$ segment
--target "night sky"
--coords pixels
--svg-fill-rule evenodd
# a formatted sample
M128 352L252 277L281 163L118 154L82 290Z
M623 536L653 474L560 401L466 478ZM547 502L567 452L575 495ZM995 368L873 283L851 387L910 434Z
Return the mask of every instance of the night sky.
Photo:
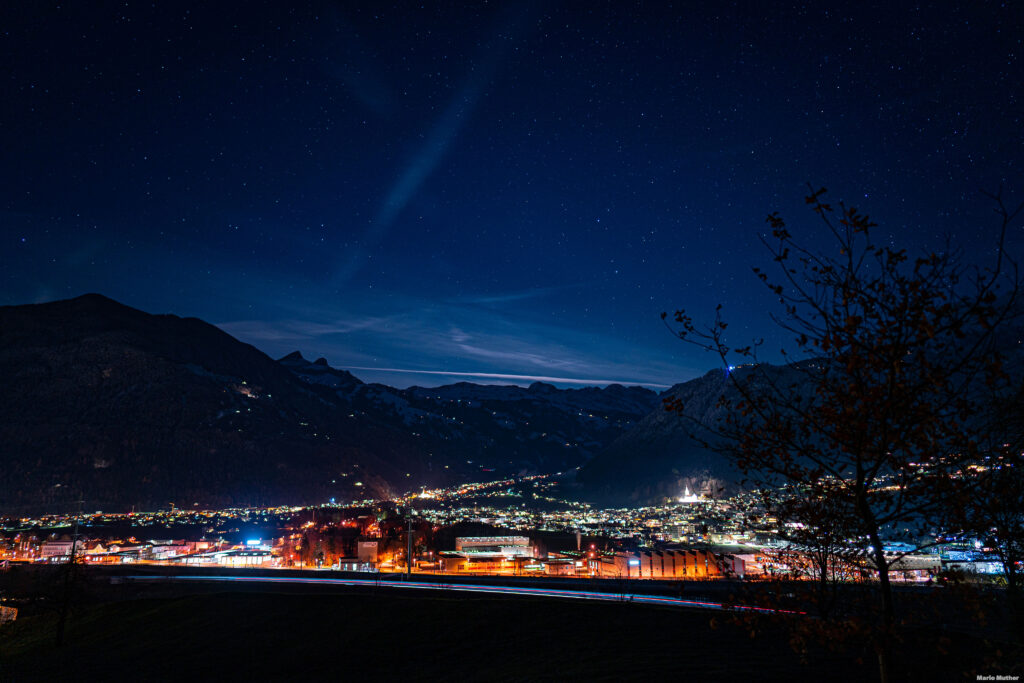
M786 342L766 317L774 301L749 270L769 261L759 241L768 212L779 210L802 242L825 249L824 232L802 203L808 180L871 214L883 239L914 248L941 247L948 236L975 261L990 257L995 238L992 206L978 191L1005 188L1011 198L1024 199L1024 4L984 2L823 6L702 3L374 3L110 3L7 2L0 12L0 305L44 302L96 291L146 311L201 317L276 357L297 349L369 380L400 386L471 381L674 384L716 367L716 360L671 338L658 314L683 307L708 320L721 302L737 342L767 336L769 350ZM1010 235L1014 253L1024 252L1024 230Z

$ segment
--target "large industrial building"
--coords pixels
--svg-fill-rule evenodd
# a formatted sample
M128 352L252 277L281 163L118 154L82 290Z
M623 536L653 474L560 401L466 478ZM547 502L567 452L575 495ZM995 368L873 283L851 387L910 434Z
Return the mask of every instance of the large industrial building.
M545 558L538 558L536 550L527 537L504 536L500 537L457 537L455 551L440 552L440 568L442 572L463 573L540 573L557 576L583 576L613 578L656 579L705 579L731 577L743 578L746 567L745 560L738 556L701 549L670 549L632 552L582 551L556 552Z
M656 579L706 579L731 577L744 578L746 565L742 557L703 549L665 549L630 552L611 552L597 551L573 553L557 553L548 562L564 562L568 559L575 560L576 574L608 578ZM567 573L563 565L547 573L558 575Z
M457 537L454 551L445 551L440 553L440 570L446 572L513 573L522 568L525 563L534 559L535 550L527 536L498 536L496 537Z

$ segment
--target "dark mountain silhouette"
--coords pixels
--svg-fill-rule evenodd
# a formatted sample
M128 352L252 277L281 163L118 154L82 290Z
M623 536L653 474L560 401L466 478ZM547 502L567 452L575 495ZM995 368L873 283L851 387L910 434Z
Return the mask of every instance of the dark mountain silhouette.
M538 384L525 388L466 384L402 390L364 382L320 359L310 362L296 352L277 361L200 319L145 313L92 293L72 300L35 305L0 307L0 505L5 510L39 511L82 498L90 509L125 509L132 505L150 507L304 503L378 495L463 480L478 480L520 472L553 471L579 466L659 406L658 396L647 389L617 386L569 390Z
M722 487L732 491L744 477L732 468L725 457L703 444L716 442L708 429L722 424L726 416L720 401L724 393L732 404L741 399L724 370L713 370L700 377L674 386L662 395L663 399L675 400L685 407L685 417L662 407L651 412L582 466L576 477L580 496L598 504L621 505L657 502L680 495L687 486L692 492L705 487L711 493ZM762 364L755 368L742 366L734 370L734 377L742 382L754 382L748 386L756 394L760 383L771 382L780 387L791 387L796 394L804 393L807 401L814 388L798 368L802 365L822 362L810 358L797 362L794 366ZM1005 373L1019 385L1024 373L1024 305L1019 304L993 341L992 350L1003 354ZM975 383L975 391L986 391L982 385ZM1018 410L1011 401L1005 410ZM963 344L969 344L972 338L969 334Z
M407 463L419 462L420 452L408 439L369 423L344 422L328 389L308 384L258 350L197 319L147 314L95 294L42 305L0 307L0 435L0 496L6 507L42 505L83 496L91 507L124 507L130 505L226 505L311 500L352 493L336 483L344 472L367 470L366 485L380 486L397 479Z
M734 402L740 398L724 370L713 370L700 377L674 386L662 395L663 400L674 400L685 406L685 417L662 407L653 411L581 467L576 478L583 496L592 501L610 505L645 504L679 496L688 488L693 492L715 493L722 487L731 490L742 478L722 455L704 445L716 441L709 429L722 424L726 416L720 401L724 393ZM802 376L791 367L764 364L755 375L748 366L733 370L740 381L767 377L781 386L802 384Z
M571 469L593 456L661 404L658 395L646 388L614 386L563 390L538 382L527 388L502 385L481 385L463 382L435 388L412 387L402 390L379 384L364 384L345 371L331 368L324 360L311 363L295 351L278 361L311 385L331 388L334 397L355 420L368 420L412 437L428 456L431 468L447 465L447 471L482 476L488 473L556 472Z

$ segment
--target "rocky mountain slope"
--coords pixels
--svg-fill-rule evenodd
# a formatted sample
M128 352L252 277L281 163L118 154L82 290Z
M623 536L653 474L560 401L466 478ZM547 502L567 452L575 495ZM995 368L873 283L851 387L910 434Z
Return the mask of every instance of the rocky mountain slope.
M39 306L0 307L0 498L5 508L37 506L83 497L91 508L121 508L132 505L224 505L318 498L347 492L331 484L341 472L362 466L384 481L396 480L408 462L418 462L419 451L402 436L368 423L344 423L328 390L306 383L261 352L200 320L142 313L95 294L86 296Z
M170 315L150 315L95 294L47 304L0 307L0 508L31 513L82 498L90 509L126 509L130 507L304 503L376 495L462 480L573 468L605 448L658 406L659 397L648 389L615 387L568 390L537 384L528 388L459 384L447 387L398 389L362 381L320 359L311 363L295 352L277 362L204 321Z
M719 403L724 393L734 401L739 399L727 373L722 370L713 370L700 377L674 386L663 394L663 399L677 402L685 407L685 416L661 407L653 411L582 466L577 476L582 495L591 501L612 505L636 504L661 501L681 495L685 488L712 493L722 487L731 488L742 478L721 455L703 444L716 441L710 429L722 423L726 417L724 409ZM789 367L764 365L758 369L780 384L800 384L800 375ZM733 371L741 382L750 373L751 368L741 367Z
M715 491L722 487L729 489L742 480L741 474L731 468L726 458L703 444L716 442L710 429L722 424L727 416L719 401L724 394L733 405L741 399L727 373L716 369L701 377L673 386L662 397L685 407L682 414L661 409L653 411L582 466L576 478L580 488L579 495L595 503L613 505L655 502L678 496L688 487L692 491L703 489ZM1011 434L1020 432L1020 410L1024 372L1024 313L1018 308L992 341L991 351L998 351L1003 357L1003 369L1010 393L1003 401L1005 427ZM742 366L732 370L733 379L745 384L754 393L764 390L767 383L789 388L793 396L802 394L805 407L813 401L813 386L796 366L763 364L756 367ZM992 400L991 388L978 378L971 385L978 401ZM816 364L822 361L807 359L799 363Z
M554 472L574 468L594 455L661 404L657 394L644 388L615 386L563 390L538 382L527 388L503 385L481 385L463 382L435 388L412 387L402 390L379 384L364 384L345 371L332 369L323 358L311 363L295 352L278 361L309 384L333 389L333 396L354 419L372 421L405 433L422 445L431 458L437 453L447 467L468 474L494 472Z

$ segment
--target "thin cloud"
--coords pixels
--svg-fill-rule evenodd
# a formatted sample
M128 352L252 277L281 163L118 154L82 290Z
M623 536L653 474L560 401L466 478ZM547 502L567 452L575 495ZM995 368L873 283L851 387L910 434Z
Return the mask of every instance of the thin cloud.
M234 336L242 336L255 339L272 340L308 340L330 335L345 334L363 330L382 331L388 327L390 320L386 317L366 317L327 323L299 320L286 320L271 322L250 320L221 322L216 325Z
M433 376L438 384L463 378L484 383L547 381L573 386L617 382L659 388L702 374L706 368L680 363L671 351L655 350L664 330L652 327L651 339L621 340L603 330L588 330L555 321L542 320L502 307L477 306L470 303L440 302L408 297L397 299L381 291L355 301L332 301L302 288L285 302L274 298L276 288L256 282L260 304L281 316L262 320L248 317L218 324L226 331L277 358L298 349L307 357L327 357L334 367L389 368L390 372L380 371L373 380L404 387ZM431 368L431 372L403 373L401 367ZM442 371L435 368L451 368L464 374ZM372 377L377 371L368 369L365 374Z
M672 385L631 380L612 379L576 378L559 377L540 375L525 375L500 373L422 370L394 368L347 366L342 368L351 371L367 371L423 375L457 377L476 378L492 380L498 379L522 382L542 382L591 386L615 384L641 386L656 388L668 388Z
M560 359L547 354L534 352L526 352L519 350L497 350L487 349L463 343L456 346L464 354L484 359L500 361L505 363L526 364L544 367L553 367L566 368L579 367L579 363L575 361Z
M461 304L484 305L506 303L535 299L554 293L583 287L586 283L577 283L568 285L561 285L535 288L503 294L460 297L453 300L453 303Z
M469 120L486 88L509 52L511 41L501 40L501 36L514 33L525 20L525 13L519 11L518 16L503 16L505 24L485 49L478 65L471 68L462 86L426 135L425 139L390 189L363 238L361 248L355 248L335 273L335 284L342 284L351 279L361 268L368 252L382 240L401 213L444 159L459 133Z

